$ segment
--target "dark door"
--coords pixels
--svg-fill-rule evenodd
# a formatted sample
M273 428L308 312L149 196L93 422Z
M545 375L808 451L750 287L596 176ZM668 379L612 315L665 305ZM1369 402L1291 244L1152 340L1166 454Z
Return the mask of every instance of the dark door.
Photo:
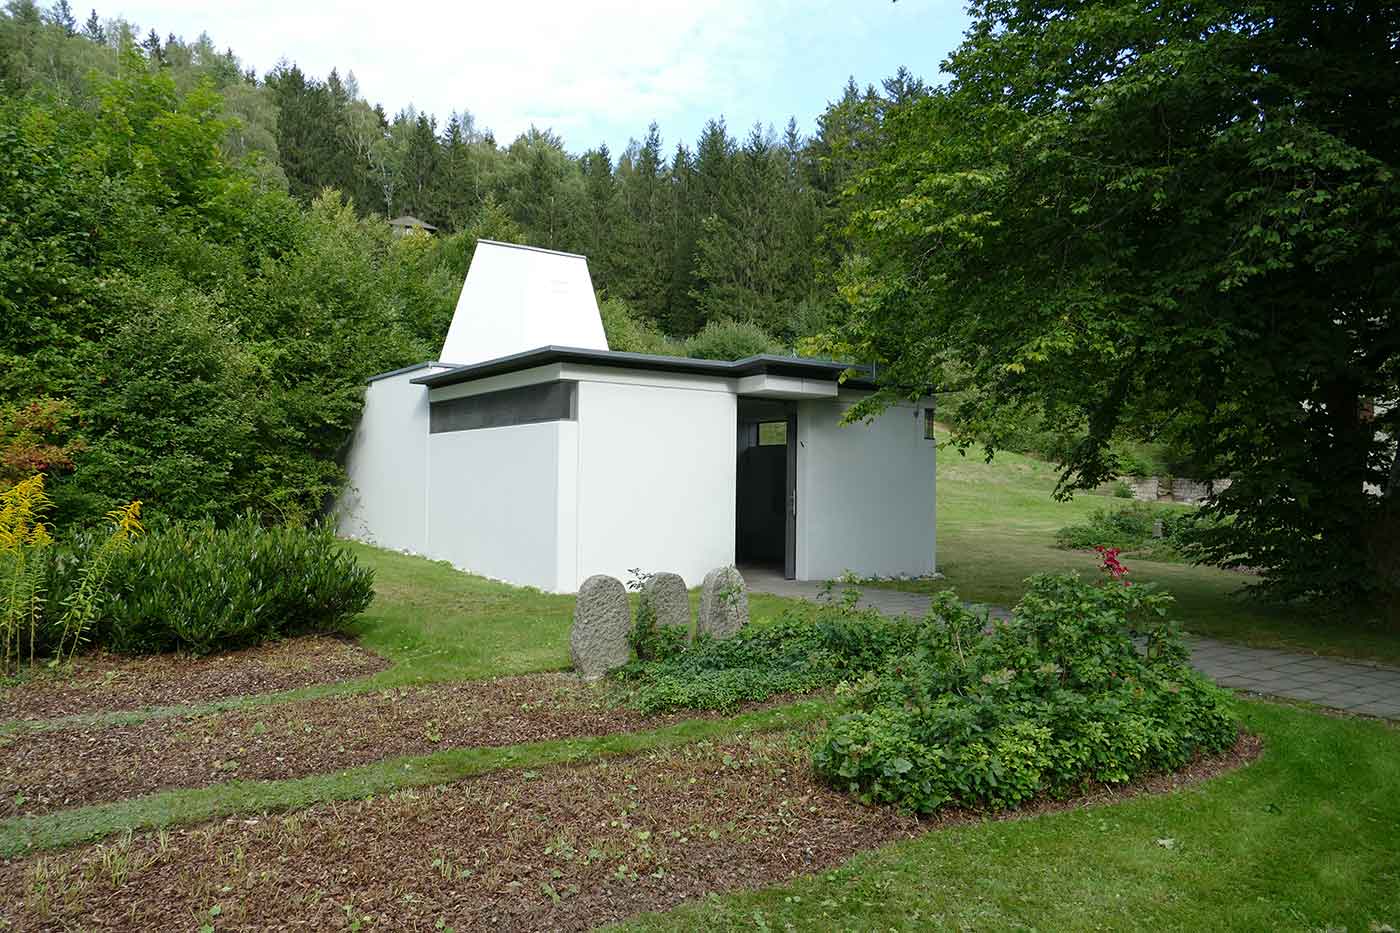
M787 414L786 441L786 504L784 563L784 575L786 579L796 579L796 526L797 504L797 453L798 449L796 404L789 403Z

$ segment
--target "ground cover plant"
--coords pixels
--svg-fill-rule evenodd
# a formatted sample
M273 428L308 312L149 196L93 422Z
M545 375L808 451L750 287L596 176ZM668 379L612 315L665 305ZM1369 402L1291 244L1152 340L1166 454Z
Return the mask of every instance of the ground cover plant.
M1070 574L1036 576L1010 618L993 619L965 608L950 591L939 595L914 651L865 680L856 691L856 711L837 719L813 755L816 773L871 803L896 804L926 814L950 803L997 808L1016 806L1040 795L1064 796L1089 782L1125 783L1147 773L1170 771L1235 745L1238 729L1226 694L1191 669L1178 631L1166 618L1169 596L1128 582L1126 570L1109 550L1104 557L1104 579L1090 583Z
M966 608L950 590L940 594L926 619L886 619L845 602L808 608L771 625L751 628L726 641L704 641L664 659L636 662L615 674L638 709L719 708L785 691L798 692L855 682L855 711L837 718L813 755L816 773L870 803L894 804L925 814L951 803L996 808L1014 806L1044 794L1063 795L1088 782L1123 783L1150 772L1169 771L1234 745L1238 730L1225 693L1191 670L1178 628L1166 619L1171 597L1144 586L1133 586L1115 552L1106 551L1101 579L1090 583L1074 575L1036 576L1009 619L994 619Z
M1191 787L1156 786L1173 792L1126 797L1110 788L1095 798L1113 806L1069 807L1024 818L1018 809L861 853L835 869L814 871L787 883L695 901L669 913L644 915L623 925L624 931L957 929L962 930L1297 930L1381 930L1400 927L1400 882L1394 848L1400 825L1400 730L1395 724L1325 715L1277 704L1245 701L1238 705L1245 730L1262 738L1263 752L1254 763Z
M611 675L622 688L624 700L643 712L683 709L729 710L746 701L759 701L778 694L805 694L855 679L916 645L917 625L909 620L885 618L873 611L855 609L852 600L846 602L796 606L768 624L747 626L728 639L718 640L701 635L689 646L679 643L647 643L656 656L639 658Z

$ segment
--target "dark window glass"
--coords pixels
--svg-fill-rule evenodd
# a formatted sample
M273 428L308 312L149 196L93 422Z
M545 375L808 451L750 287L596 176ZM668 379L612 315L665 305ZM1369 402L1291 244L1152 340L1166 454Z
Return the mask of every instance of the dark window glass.
M430 406L430 434L576 419L576 383L571 381L555 381L444 401L432 402Z
M924 410L924 437L931 440L935 440L935 409L927 406Z

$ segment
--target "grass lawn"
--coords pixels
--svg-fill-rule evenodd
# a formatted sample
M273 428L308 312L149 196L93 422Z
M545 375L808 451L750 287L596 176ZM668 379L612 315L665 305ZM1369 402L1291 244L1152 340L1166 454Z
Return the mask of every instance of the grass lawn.
M882 584L898 588L929 590L953 587L966 600L1010 606L1022 596L1024 579L1034 573L1073 570L1095 573L1094 555L1056 549L1053 534L1062 526L1084 520L1090 511L1124 501L1080 493L1070 502L1057 502L1050 496L1056 482L1053 465L1003 451L989 465L973 450L965 457L950 447L938 451L938 564L945 581ZM1273 606L1243 597L1239 591L1250 577L1206 567L1147 561L1128 561L1134 581L1159 583L1176 597L1176 614L1193 633L1252 645L1367 659L1400 665L1400 633L1321 616L1316 610Z

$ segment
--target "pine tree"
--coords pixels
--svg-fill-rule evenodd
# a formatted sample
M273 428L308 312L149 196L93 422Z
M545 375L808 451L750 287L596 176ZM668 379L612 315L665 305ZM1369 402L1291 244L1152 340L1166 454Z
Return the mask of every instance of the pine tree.
M667 195L666 166L661 153L661 139L658 126L652 122L643 143L630 147L619 167L618 193L619 201L617 236L613 239L614 263L618 270L614 292L625 299L642 317L660 324L668 315L669 258L667 254L665 222Z
M62 29L66 36L71 37L77 35L77 23L68 0L58 0L49 11L48 18L49 22Z
M695 254L698 231L695 162L689 150L683 143L678 143L668 170L668 202L666 216L665 239L668 246L668 274L666 312L662 325L669 334L686 335L696 332L700 327L697 308L693 293L695 286Z
M154 64L163 64L163 44L160 38L152 27L140 45L146 52L149 61Z
M106 40L106 34L96 10L92 9L89 16L85 22L83 27L82 34L88 39L99 44L105 44Z
M423 112L410 112L403 113L396 122L396 130L401 122L404 144L402 203L406 212L437 225L442 219L437 208L435 184L438 180L440 156L435 120Z
M265 83L272 91L279 110L278 131L279 158L293 195L309 203L324 187L332 187L352 198L361 193L354 150L346 145L348 114L343 87L336 76L334 85L308 78L295 64L281 63L267 76Z
M612 293L618 285L619 257L615 248L618 218L616 208L618 188L610 152L606 144L602 144L597 148L586 152L580 160L579 165L583 180L584 193L580 248L590 259L590 269L598 289Z

